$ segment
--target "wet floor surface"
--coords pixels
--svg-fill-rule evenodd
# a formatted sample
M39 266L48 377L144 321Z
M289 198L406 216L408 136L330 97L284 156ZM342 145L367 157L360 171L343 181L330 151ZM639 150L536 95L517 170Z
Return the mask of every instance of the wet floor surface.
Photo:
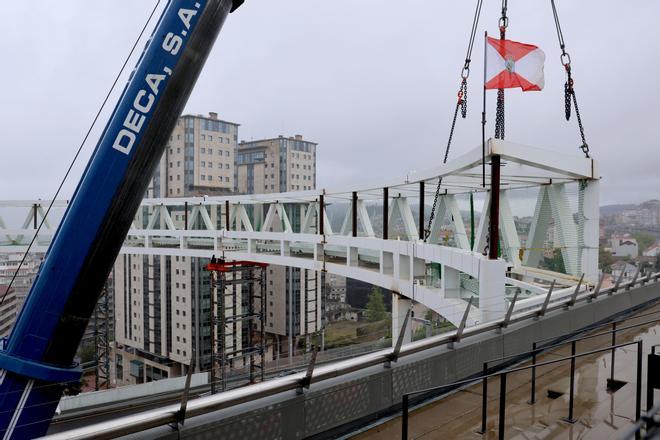
M575 424L562 420L568 416L570 376L570 361L537 368L536 391L536 404L529 405L531 370L508 374L507 381L505 439L616 439L635 419L637 360L637 346L631 345L615 351L615 379L626 383L615 392L607 391L607 380L610 376L612 356L609 352L579 358L576 363L574 411ZM483 435L478 433L481 427L482 383L457 392L452 395L410 411L408 439L498 439L499 394L500 382L498 378L489 379L487 431ZM660 323L656 322L617 333L617 343L643 340L642 410L646 409L646 355L651 352L651 345L660 344ZM353 437L360 440L375 440L401 438L401 418L397 417ZM577 342L577 354L611 345L611 335L606 335ZM637 315L659 312L655 315L631 318L620 324L619 328L660 318L660 306L656 306ZM539 357L539 362L551 360L570 355L570 344ZM602 333L612 327L604 327L592 333ZM655 390L655 401L660 400L660 391Z

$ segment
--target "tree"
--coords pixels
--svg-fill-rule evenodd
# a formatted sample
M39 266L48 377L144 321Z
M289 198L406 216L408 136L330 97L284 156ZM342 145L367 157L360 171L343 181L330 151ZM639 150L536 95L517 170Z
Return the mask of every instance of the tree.
M607 273L611 272L611 265L615 262L611 252L606 250L602 247L599 247L599 267L602 271Z
M385 306L381 289L375 286L374 286L369 296L366 313L368 322L373 322L380 321L386 318Z
M646 249L652 245L656 241L656 237L651 234L642 232L638 232L633 234L633 236L637 241L640 254Z
M546 259L547 268L552 271L562 273L566 273L565 267L562 254L561 248L555 248L553 251L553 257L550 259Z

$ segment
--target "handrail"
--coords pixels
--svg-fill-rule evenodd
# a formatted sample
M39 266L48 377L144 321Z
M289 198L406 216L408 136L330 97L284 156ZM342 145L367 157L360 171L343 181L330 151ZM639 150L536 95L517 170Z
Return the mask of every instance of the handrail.
M575 358L583 357L627 346L637 344L642 341L632 341L628 342L592 350L561 358L544 361L539 363L521 366L476 377L454 382L447 384L417 390L403 394L411 396L412 395L428 393L445 388L454 387L467 384L501 375L518 372L530 369L534 367L541 367L568 360Z
M499 440L504 440L506 400L506 379L508 374L550 365L571 360L569 408L568 417L563 419L571 424L577 420L573 419L575 365L576 359L608 351L614 352L616 349L632 345L637 345L637 372L636 395L635 420L639 420L641 413L642 364L643 342L640 340L611 345L603 348L576 353L576 341L572 341L572 351L570 356L513 368L498 372L484 375L480 377L458 381L443 385L414 391L402 394L402 440L407 440L409 405L410 396L433 392L444 388L455 387L480 380L485 380L496 376L500 377L500 395L498 436Z
M576 342L601 336L612 335L610 334L650 324L660 322L660 318L657 319L651 320L623 327L619 327L599 333L587 335L565 340L551 345L547 345L538 347L529 351L521 352L510 355L494 358L484 361L484 363L489 363L498 361L502 361L513 358L539 353L554 348L569 344L574 341ZM599 327L628 320L632 318L630 317L616 321L604 323L600 326L594 328L594 330ZM540 342L558 338L557 336L552 338L546 338L534 342L534 344L538 344ZM656 311L655 313L660 313L660 311ZM637 318L640 316L636 316L633 318Z
M110 438L142 431L175 422L180 405L174 404L155 410L107 421L45 437L52 440L59 439L99 439ZM284 377L209 396L193 399L188 402L187 417L189 418L261 398L287 391L293 391L299 388L305 377L305 372ZM393 347L350 359L322 366L315 369L312 380L316 383L377 365L383 365L391 359ZM405 345L400 349L399 359L455 341L456 332L452 331ZM500 320L465 328L462 339L502 328ZM512 315L509 325L537 317L537 308L532 309ZM561 298L563 299L549 305L546 314L563 308L572 298ZM638 280L636 284L642 285L660 279L660 272ZM590 291L576 297L576 304L587 300L590 296ZM627 292L623 287L635 287L624 282L619 288L619 292ZM600 293L605 293L613 288L607 288Z

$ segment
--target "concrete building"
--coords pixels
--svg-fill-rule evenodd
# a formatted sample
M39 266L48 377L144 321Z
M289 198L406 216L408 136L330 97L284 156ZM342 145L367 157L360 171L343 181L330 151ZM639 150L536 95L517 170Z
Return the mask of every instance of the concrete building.
M638 244L635 238L631 237L628 233L623 235L613 235L611 238L611 243L612 255L616 257L623 257L627 256L633 258L637 257L639 254Z
M646 249L645 250L644 249L643 256L648 257L656 257L660 256L660 241L657 241Z
M16 313L20 312L26 297L37 274L44 254L28 254L25 259L13 282L12 287L16 300ZM23 258L23 253L12 253L10 254L0 254L0 285L8 285L11 281Z
M242 194L251 194L311 190L316 188L316 150L317 144L303 139L301 135L286 138L282 136L275 138L239 143L237 149L235 175L235 192Z
M17 302L18 304L15 288L0 284L0 296L3 300L0 306L0 338L4 338L8 337L15 323L18 312Z
M234 188L234 157L238 136L239 124L218 119L218 114L213 112L206 116L184 115L180 117L170 137L169 143L154 176L153 182L147 194L151 197L178 197L208 195L219 195L231 193Z
M210 276L203 268L209 261L199 258L160 256L120 255L114 266L115 334L113 374L119 385L147 382L186 373L194 353L196 361L193 367L197 372L209 369L211 349L210 328ZM234 164L239 124L219 119L217 113L207 115L184 115L179 118L147 193L147 197L179 197L228 194L234 192ZM182 227L186 220L185 212L175 212L171 219L177 227ZM147 213L138 213L136 219L138 223L147 221Z
M237 149L235 171L235 192L242 194L252 194L312 190L316 188L316 152L317 144L303 139L301 135L290 137L280 137L239 143ZM293 356L296 349L295 339L300 336L308 337L322 328L323 310L324 305L322 300L323 280L322 274L312 271L274 266L268 269L268 286L266 328L274 343L274 356ZM285 207L294 231L300 224L301 218L300 210Z

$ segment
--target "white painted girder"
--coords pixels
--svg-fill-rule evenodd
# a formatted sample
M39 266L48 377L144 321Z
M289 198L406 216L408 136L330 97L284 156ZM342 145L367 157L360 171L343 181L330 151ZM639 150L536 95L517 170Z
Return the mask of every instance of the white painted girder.
M447 296L445 290L425 285L426 265L431 262L440 264L449 271L466 274L480 283L480 309L470 315L473 321L489 319L503 312L504 298L504 273L508 264L520 270L540 257L536 251L526 251L523 263L517 258L520 244L507 194L507 189L540 186L536 217L526 247L541 248L547 231L547 213L551 212L560 229L558 234L564 248L576 249L582 244L581 252L566 251L567 268L572 274L580 270L597 273L598 173L595 161L583 157L565 155L503 141L489 140L485 160L498 153L507 164L502 168L501 235L506 254L511 260L509 264L501 260L489 261L482 254L486 243L489 203L487 196L476 237L475 252L469 252L469 242L454 193L489 192L489 187L482 188L480 178L482 157L480 146L443 165L393 181L365 187L283 193L210 197L147 199L130 232L122 252L167 255L209 256L223 252L237 258L318 270L323 269L385 287L422 303L453 320L462 317L464 299ZM419 181L425 181L429 189L442 176L445 192L440 200L429 243L419 242L419 232L408 199L419 195ZM373 226L378 219L370 218L365 201L381 199L384 186L390 188L391 204L388 214L390 229L399 217L404 234L389 233L389 240L376 239ZM352 237L352 213L349 207L339 234L334 234L326 210L319 207L319 195L325 195L327 203L337 200L350 201L353 191L358 192L357 212L359 237ZM26 222L18 231L11 231L0 216L0 235L14 240L0 240L0 251L21 251L33 233ZM577 226L570 211L562 183L585 179L588 185ZM456 233L457 249L438 245L438 232L447 216ZM171 216L171 209L181 210L186 202L190 208L189 230L179 230ZM300 233L295 233L286 210L290 207L301 211ZM22 207L34 209L35 201L0 202L0 207ZM40 235L36 250L44 248L52 233L46 228ZM146 231L134 227L143 224L142 214L149 214ZM319 216L323 218L324 236L318 235ZM225 224L224 206L229 203L229 225ZM43 201L37 201L37 214L43 216ZM56 202L56 206L66 206L67 202ZM264 205L269 208L264 220ZM225 227L216 231L216 224ZM271 229L284 232L267 232Z

